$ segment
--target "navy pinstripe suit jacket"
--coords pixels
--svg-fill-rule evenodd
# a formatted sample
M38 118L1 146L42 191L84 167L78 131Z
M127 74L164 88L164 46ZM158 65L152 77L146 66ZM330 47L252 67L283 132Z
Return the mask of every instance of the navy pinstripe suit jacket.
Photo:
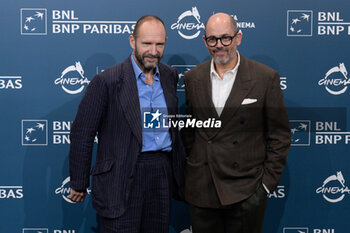
M89 185L89 175L93 175L92 190L93 206L97 213L105 217L113 218L122 215L125 210L128 196L131 188L134 168L142 146L142 133L141 114L136 80L130 57L124 61L95 76L90 83L79 106L77 114L72 126L70 138L71 142L69 157L70 176L71 178L70 187L76 190L86 190ZM175 197L183 199L184 164L185 152L177 129L170 129L172 144L172 164L175 184L174 193ZM160 79L167 105L169 115L175 115L177 111L177 104L176 89L178 78L176 70L164 64L159 64ZM99 141L96 161L90 173L91 166L93 142L97 132Z

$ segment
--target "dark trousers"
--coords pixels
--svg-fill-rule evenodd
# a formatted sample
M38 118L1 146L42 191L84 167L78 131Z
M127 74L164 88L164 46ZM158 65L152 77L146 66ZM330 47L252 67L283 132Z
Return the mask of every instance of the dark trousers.
M134 178L128 201L128 206L125 213L121 216L115 219L110 219L102 217L100 219L100 233L168 233L169 231L171 196L172 173L169 153L163 152L147 152L140 155L135 168Z
M261 233L262 231L264 217L267 199L267 194L262 185L254 194L244 201L220 208L202 208L191 205L189 206L191 219L192 231L194 233Z

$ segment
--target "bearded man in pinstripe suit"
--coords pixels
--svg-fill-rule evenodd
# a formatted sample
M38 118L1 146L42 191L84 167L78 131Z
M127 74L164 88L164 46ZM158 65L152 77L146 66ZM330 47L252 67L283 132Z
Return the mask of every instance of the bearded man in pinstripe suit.
M71 191L69 198L77 203L84 200L89 183L94 136L98 133L99 142L96 160L91 172L93 178L92 187L93 206L100 217L100 232L107 233L117 232L122 233L168 233L171 197L183 199L183 184L184 150L177 128L171 128L159 130L143 128L146 111L155 112L170 115L177 115L177 102L176 91L178 76L176 70L160 62L167 38L164 23L157 16L144 16L137 21L133 34L129 39L133 52L126 60L106 70L92 79L81 102L71 130L71 144L69 158Z

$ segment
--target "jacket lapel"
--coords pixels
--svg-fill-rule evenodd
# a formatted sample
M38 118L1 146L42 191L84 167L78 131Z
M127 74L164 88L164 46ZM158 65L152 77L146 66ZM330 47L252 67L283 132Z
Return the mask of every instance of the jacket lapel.
M121 78L121 82L118 88L118 93L120 102L125 115L125 117L132 131L139 142L142 146L142 130L141 115L138 91L136 80L130 57L124 61L122 67L121 74L122 72Z
M246 60L241 54L241 61L237 74L236 79L228 98L225 104L221 117L222 121L223 124L228 121L235 115L237 111L240 107L242 102L244 99L249 93L252 88L255 84L255 80L253 80L249 69L246 62Z
M198 106L194 106L194 108L199 108L195 111L199 111L203 114L198 114L200 115L207 116L207 118L212 118L219 119L219 118L212 100L212 87L210 77L210 61L207 61L207 62L196 80L196 88L198 88L198 91L194 92L197 94ZM203 119L201 120L205 120L207 119Z
M233 86L226 102L220 118L222 125L220 129L216 130L211 130L210 133L211 133L210 138L213 137L227 125L227 123L231 121L233 117L241 106L242 101L245 99L255 84L255 80L252 79L251 72L248 67L246 59L241 55L241 59L236 78ZM215 106L214 109L215 111Z

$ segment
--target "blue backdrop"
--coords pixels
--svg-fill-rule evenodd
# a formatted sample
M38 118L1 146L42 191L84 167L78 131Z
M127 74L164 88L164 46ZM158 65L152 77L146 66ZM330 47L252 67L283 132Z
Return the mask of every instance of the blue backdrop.
M179 0L175 2L154 0L145 1L79 0L74 1L2 0L0 4L0 150L0 233L64 233L83 233L95 232L98 225L96 215L91 206L91 196L84 203L74 204L69 202L66 197L69 193L68 155L70 127L85 89L92 77L106 68L125 59L131 52L128 39L138 18L146 14L154 14L163 19L167 27L168 37L165 54L162 61L177 68L179 72L178 94L182 107L184 103L183 74L209 57L202 39L204 24L209 16L217 12L226 12L234 16L244 36L239 51L245 56L261 62L277 70L281 76L281 85L288 109L293 138L293 143L282 179L277 189L269 198L263 233L346 233L350 227L349 217L350 191L348 187L350 180L350 133L347 127L350 95L348 73L350 66L350 5L346 0L323 1L296 1L249 0L232 2L228 0L210 1ZM171 233L188 233L190 226L187 207L184 203L173 202Z

